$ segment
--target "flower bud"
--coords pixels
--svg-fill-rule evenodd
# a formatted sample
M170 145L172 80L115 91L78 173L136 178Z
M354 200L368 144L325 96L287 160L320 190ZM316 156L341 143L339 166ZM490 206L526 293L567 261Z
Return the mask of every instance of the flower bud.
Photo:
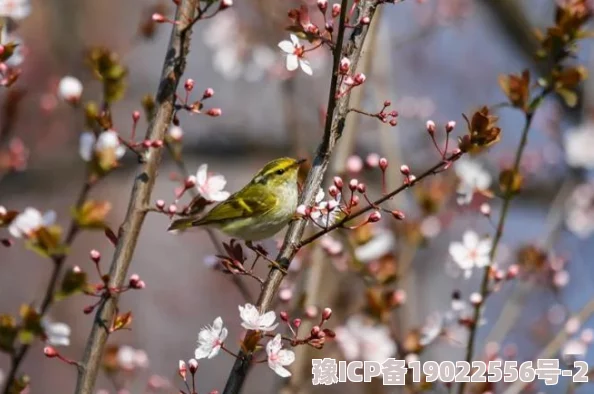
M75 265L74 267L73 265L72 272L77 274L82 272L81 268L77 265Z
M60 80L58 87L58 96L62 99L68 102L72 103L76 103L79 101L83 91L83 86L79 79L71 76L66 76Z
M279 314L280 317L282 321L287 322L288 322L289 318L289 316L287 312L285 311L281 311Z
M206 99L212 97L214 94L214 90L212 88L208 88L204 91L202 99Z
M353 195L351 199L351 206L356 206L360 203L360 199L358 195Z
M366 79L366 78L365 74L361 73L357 73L354 77L354 81L356 85L360 85L364 83Z
M314 305L310 305L305 308L305 315L310 319L311 319L315 318L318 314L318 308Z
M153 14L152 15L152 21L156 23L162 23L166 21L165 17L161 14L159 13L155 13Z
M362 18L361 19L360 23L363 25L368 25L370 23L370 19L369 16L365 16Z
M345 58L342 58L340 62L339 69L342 74L346 74L349 70L350 68L351 62L348 58L344 57Z
M384 171L387 169L388 165L388 161L385 157L381 157L383 158L380 158L378 164L381 170Z
M397 126L398 122L394 119L393 119L389 121L390 126L394 127Z
M328 192L331 197L337 197L339 193L339 192L338 188L334 185L333 185L328 188Z
M295 328L299 328L302 322L302 320L298 318L295 319L294 318L292 323Z
M189 79L186 80L184 84L184 88L186 91L191 92L193 89L195 84L194 80L189 78Z
M377 167L379 164L380 157L379 156L377 153L372 153L368 155L365 161L368 167L373 168Z
M136 283L140 280L140 278L138 274L132 274L129 279L129 284L131 287L135 287Z
M222 0L220 4L220 9L223 10L228 8L232 6L233 4L233 0Z
M368 218L368 222L373 223L377 222L381 220L381 214L379 211L375 211L371 213Z
M50 346L46 346L43 350L45 356L49 358L53 358L58 356L58 352L57 351L54 347Z
M346 166L348 171L352 173L356 173L360 172L363 168L363 162L361 158L357 155L352 155L347 159Z
M325 30L332 34L333 31L333 27L334 25L333 20L329 19L331 20L327 20L325 26Z
M168 212L171 214L173 214L177 212L177 206L175 204L171 204L168 208Z
M222 115L222 110L219 108L211 108L205 113L208 115L212 117L218 117Z
M163 200L157 200L155 204L155 205L159 210L163 210L165 206L165 201Z
M197 180L195 176L191 175L187 177L184 183L184 187L187 189L193 188L196 184Z
M163 140L154 140L153 142L152 140L151 146L154 148L159 148L163 146L164 145Z
M198 369L199 365L198 361L195 359L190 359L188 362L190 372L193 374L195 374Z
M446 125L446 132L449 133L453 131L456 125L456 122L454 121L449 121Z
M340 14L341 10L341 5L339 4L333 4L332 9L332 14L331 12L332 18L335 18Z
M139 120L140 116L140 112L138 111L133 111L132 116L133 122L137 122Z
M324 309L322 313L322 319L324 320L329 320L332 314L332 309L327 307L327 308Z
M148 149L149 148L152 146L152 141L150 140L144 140L142 143L143 147Z
M359 183L357 186L357 191L361 193L365 193L366 191L366 185L363 183Z
M99 262L101 258L101 253L98 251L94 249L92 250L91 250L89 254L92 261L96 263L100 263Z
M333 179L334 184L338 189L342 189L344 185L341 177L335 176Z
M330 200L329 202L328 200L327 208L330 212L331 211L338 207L339 203L338 201L334 200Z
M408 176L410 175L410 168L406 165L401 165L400 170L400 171L403 175Z
M519 270L519 266L515 264L508 266L506 278L509 280L509 279L513 279L518 276Z
M356 179L351 179L349 182L349 188L351 191L355 191L357 188L358 184L358 180Z
M312 327L311 332L310 332L312 337L317 337L318 335L321 331L320 327L316 325Z
M179 360L178 367L178 373L181 378L185 381L186 380L187 368L186 364L183 360Z
M86 306L83 310L83 313L88 315L88 314L92 313L95 307L95 305L90 305Z
M487 203L482 203L480 207L480 211L484 216L489 217L491 212L491 208L489 204Z
M477 292L475 292L470 295L469 299L472 304L476 306L480 305L482 302L483 298L481 294Z
M399 220L403 220L405 219L405 215L402 211L398 210L392 210L391 213L395 219Z
M325 13L327 9L328 3L328 1L326 0L318 0L317 3L318 8L321 12Z
M431 135L434 135L436 128L436 126L434 122L435 121L429 120L426 123L426 128L427 132Z
M392 105L390 104L392 104L390 100L385 100L383 104L385 106L383 107L388 107Z

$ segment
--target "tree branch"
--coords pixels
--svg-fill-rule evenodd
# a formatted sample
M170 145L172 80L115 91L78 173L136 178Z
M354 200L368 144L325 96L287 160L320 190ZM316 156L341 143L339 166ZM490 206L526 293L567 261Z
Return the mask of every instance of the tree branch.
M45 316L49 309L53 303L54 292L60 276L67 254L60 254L62 255L52 257L53 265L52 273L46 287L42 301L39 308L39 313L41 317ZM11 357L11 366L6 379L3 394L9 394L16 377L19 368L30 348L29 344L22 344ZM75 210L80 209L86 200L92 186L87 173L86 179L82 187L75 204ZM65 247L70 247L80 230L77 223L76 219L72 219L70 223L64 243Z
M197 12L198 0L183 0L177 8L175 19L177 23L173 24L170 40L166 53L160 81L156 96L157 107L154 118L148 128L145 139L150 140L163 140L173 116L176 90L184 70L189 49L192 21ZM109 273L109 287L120 287L124 283L146 213L145 208L149 203L162 153L162 148L150 148L147 159L135 179L126 216L118 234L118 241ZM97 311L79 371L75 393L80 394L92 394L108 335L104 326L106 322L111 322L116 312L117 295L113 295L102 304Z
M338 71L341 58L348 57L351 62L351 69L355 70L361 54L361 50L370 24L355 27L344 49L343 44L345 29L346 14L348 7L348 0L342 0L340 20L337 35L337 40L333 54L333 66L323 139L320 145L305 183L300 203L310 207L318 191L329 163L333 149L344 128L350 96L350 92L336 99L340 83ZM307 220L297 220L290 223L282 248L276 260L283 268L287 268L298 250L298 245L307 224ZM244 349L240 354L231 371L224 390L224 394L236 394L241 390L250 366L253 349ZM261 312L271 308L273 300L284 277L283 271L273 268L269 273L258 301L257 306ZM358 17L367 16L371 22L374 15L378 0L362 0L358 7ZM254 334L248 331L246 338Z

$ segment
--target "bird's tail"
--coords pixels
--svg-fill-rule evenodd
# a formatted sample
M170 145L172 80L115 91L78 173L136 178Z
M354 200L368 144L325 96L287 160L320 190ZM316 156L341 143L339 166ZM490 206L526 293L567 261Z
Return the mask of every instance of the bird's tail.
M180 230L184 230L189 228L193 226L195 222L197 222L196 218L182 218L176 220L172 222L167 230L169 232L176 232Z

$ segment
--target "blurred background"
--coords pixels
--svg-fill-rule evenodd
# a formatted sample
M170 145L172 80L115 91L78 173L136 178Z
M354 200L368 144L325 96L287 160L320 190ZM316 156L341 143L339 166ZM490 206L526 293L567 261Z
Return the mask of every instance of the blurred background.
M389 186L401 183L398 167L405 162L418 174L439 160L425 132L425 122L432 118L441 128L449 120L457 121L456 135L466 128L461 114L507 101L496 82L499 74L530 69L535 77L542 71L532 59L536 46L532 31L553 23L554 0L411 0L384 6L371 31L361 68L369 78L350 104L374 113L388 99L399 113L397 128L352 115L329 173L362 179L378 194L379 170L358 169L356 156L364 160L373 152L390 159ZM113 106L114 128L125 136L132 127L131 112L139 109L142 96L155 93L171 26L162 23L148 39L146 23L156 9L173 16L172 2L147 0L32 0L32 12L14 31L22 38L22 75L11 89L25 92L9 135L23 141L26 165L0 176L0 205L19 211L31 206L42 211L56 210L59 224L66 226L86 169L78 153L78 137L84 130L84 116L56 98L56 84L65 75L75 76L84 83L83 101L100 99L101 87L85 64L85 52L98 45L117 52L129 71L126 97ZM216 93L209 104L223 109L221 118L181 114L180 120L184 133L184 160L193 174L202 162L227 178L227 191L237 191L266 161L286 154L311 158L320 140L331 65L330 55L321 50L311 53L313 76L288 74L277 42L288 38L286 11L301 4L295 1L247 0L196 26L185 76L194 79L197 93L211 86ZM522 166L526 179L524 191L514 200L497 262L502 267L526 263L517 250L532 245L563 261L561 279L550 270L524 265L521 278L506 284L488 300L485 324L479 331L477 354L488 341L521 360L533 358L563 327L567 316L582 309L594 296L593 245L587 229L594 224L590 200L580 215L586 224L567 223L574 187L589 180L588 168L567 166L564 135L591 126L592 83L587 82L580 92L580 104L571 110L551 96L538 111ZM149 358L148 366L134 371L129 390L142 393L150 376L158 375L182 387L176 373L178 360L192 358L199 329L220 315L230 330L228 346L236 350L241 334L237 306L245 302L228 277L205 264L216 251L205 232L200 231L174 236L166 233L167 217L148 215L130 269L146 281L147 289L123 295L120 308L134 311L133 330L112 335L110 342L145 350ZM396 238L372 260L388 255L397 280L389 283L390 288L406 292L406 302L389 317L390 328L402 350L412 330L424 328L428 317L450 309L455 290L465 299L480 286L478 271L468 280L453 269L447 246L470 228L481 234L493 233L491 224L477 212L481 199L466 208L455 204L455 171L436 176L390 203L407 214L405 224L394 225L386 218L381 226ZM317 249L307 251L285 285L287 297L276 310L290 310L296 317L328 305L338 311L327 327L335 328L345 324L343 319L366 308L366 285L353 273L341 269L343 262ZM0 250L0 313L16 314L21 303L40 302L51 271L50 262L25 249L21 241ZM253 369L243 392L396 392L375 384L344 384L320 388L311 387L311 357L346 357L337 343L330 343L321 351L299 351L292 381L281 381L264 364ZM77 371L42 355L42 344L34 345L21 369L32 376L31 393L72 393ZM113 205L107 221L116 230L125 213L136 166L131 154L126 156L121 167L93 189L93 198L109 200ZM71 345L61 352L74 360L81 357L92 319L81 311L90 301L82 295L54 304L49 315L52 320L67 323L72 328ZM505 108L498 111L503 141L478 159L496 180L499 168L512 160L524 120L521 112ZM114 248L101 232L85 232L76 240L66 263L91 271L89 249L100 250L106 271ZM223 389L233 360L225 354L201 363L197 380L201 392ZM463 359L465 347L457 340L437 340L422 352L422 360ZM173 201L176 184L168 178L177 166L166 157L152 198ZM579 61L591 69L590 41L585 41L579 52ZM113 384L102 374L96 386L114 392ZM547 387L546 393L567 392L567 380L555 388ZM9 360L0 354L0 368L6 372ZM582 385L575 392L590 393L593 386ZM246 280L255 299L259 287ZM576 335L594 325L586 320ZM5 89L0 94L5 104L11 97ZM138 133L143 135L147 125L141 122ZM500 203L496 198L491 204L496 212Z

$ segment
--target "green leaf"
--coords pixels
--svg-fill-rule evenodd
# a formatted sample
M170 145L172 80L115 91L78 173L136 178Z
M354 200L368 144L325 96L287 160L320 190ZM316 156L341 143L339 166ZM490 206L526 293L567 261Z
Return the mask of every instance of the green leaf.
M67 297L87 290L89 286L87 280L87 274L83 272L78 272L73 270L69 270L65 275L62 281L61 286L59 290L54 296L56 300L61 300Z

